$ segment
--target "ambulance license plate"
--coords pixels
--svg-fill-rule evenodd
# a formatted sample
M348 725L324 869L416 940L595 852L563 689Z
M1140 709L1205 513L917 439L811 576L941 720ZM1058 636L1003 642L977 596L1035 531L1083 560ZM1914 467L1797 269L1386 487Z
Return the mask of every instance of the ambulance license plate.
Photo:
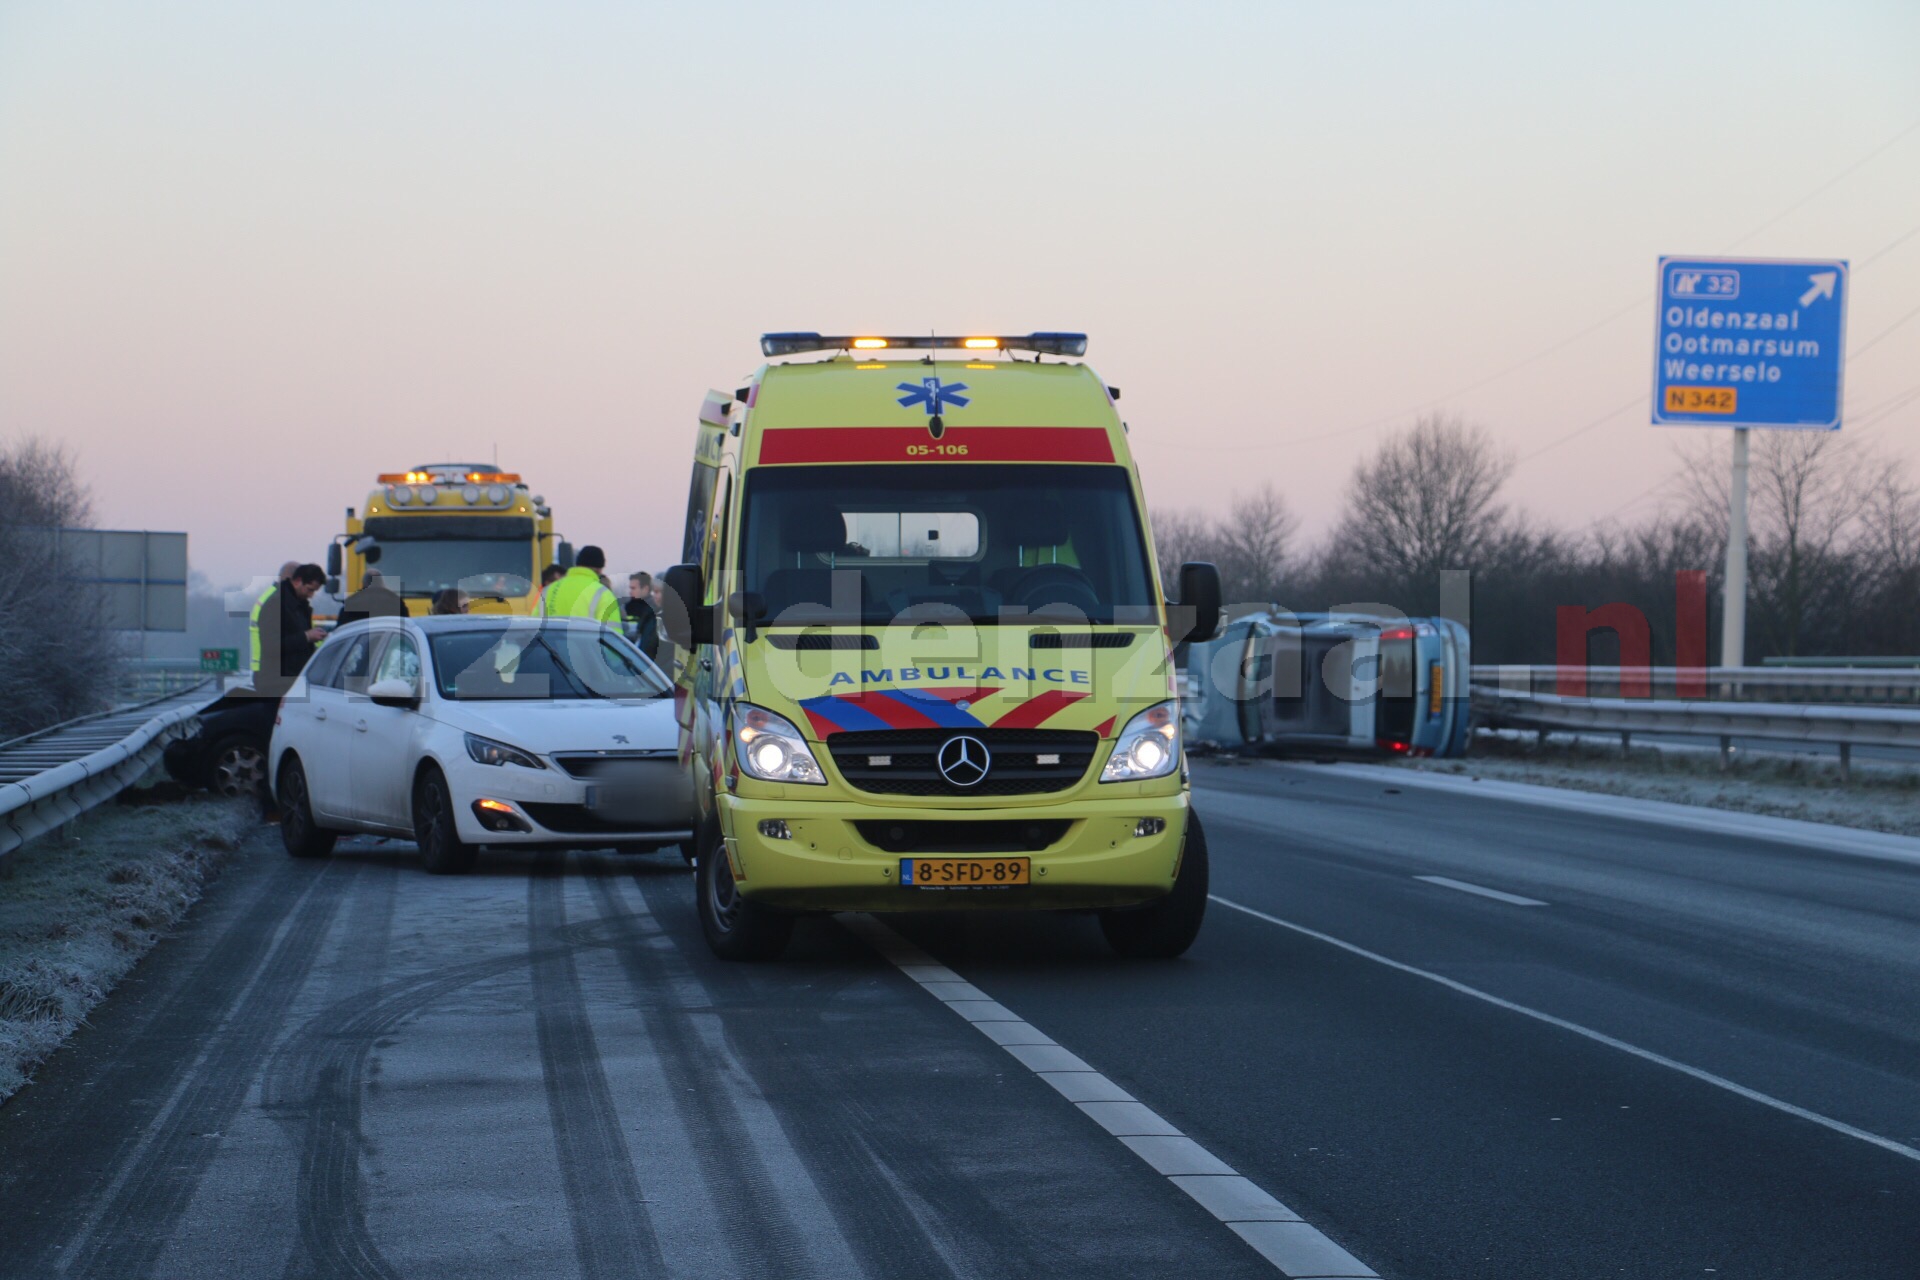
M1030 858L954 858L908 857L900 861L900 883L908 887L941 889L1009 887L1030 884Z

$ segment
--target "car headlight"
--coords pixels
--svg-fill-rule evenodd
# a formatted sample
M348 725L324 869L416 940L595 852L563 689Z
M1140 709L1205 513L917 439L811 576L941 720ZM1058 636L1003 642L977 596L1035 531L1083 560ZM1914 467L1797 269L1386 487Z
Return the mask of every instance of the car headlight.
M481 764L497 766L512 764L531 769L545 769L545 765L538 757L517 747L467 732L465 736L466 748L471 758Z
M1178 705L1176 701L1166 701L1144 710L1131 718L1117 739L1101 776L1101 782L1135 781L1166 776L1178 767L1181 751Z
M751 704L737 703L732 707L730 727L736 754L742 769L748 776L765 781L824 785L826 780L805 739L791 722L773 712Z

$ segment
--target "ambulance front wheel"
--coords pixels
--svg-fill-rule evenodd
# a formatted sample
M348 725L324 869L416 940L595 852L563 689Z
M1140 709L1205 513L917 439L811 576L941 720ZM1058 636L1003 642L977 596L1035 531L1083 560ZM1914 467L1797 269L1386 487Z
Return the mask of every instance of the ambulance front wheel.
M702 930L709 947L718 958L731 961L761 962L776 959L786 948L794 926L793 915L750 901L739 893L717 824L710 824L699 832L696 865L697 906Z
M1099 921L1108 943L1120 956L1130 959L1170 959L1180 956L1192 945L1200 930L1208 901L1208 856L1204 833L1197 814L1189 812L1183 850L1171 893L1144 907L1101 911Z

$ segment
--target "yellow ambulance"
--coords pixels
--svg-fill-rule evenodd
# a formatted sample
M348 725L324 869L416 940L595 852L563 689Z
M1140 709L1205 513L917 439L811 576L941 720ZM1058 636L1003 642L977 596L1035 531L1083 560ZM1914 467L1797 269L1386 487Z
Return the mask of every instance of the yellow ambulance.
M761 338L766 363L734 393L710 392L701 408L682 557L667 576L664 625L685 656L678 673L681 758L692 773L702 818L694 847L699 914L709 946L724 959L770 959L783 950L798 912L977 910L1096 910L1108 941L1124 956L1175 957L1195 939L1206 907L1206 842L1191 808L1170 651L1180 641L1209 639L1219 627L1220 585L1213 565L1183 565L1176 606L1158 584L1144 501L1112 389L1084 364L1085 335L902 337L775 333Z

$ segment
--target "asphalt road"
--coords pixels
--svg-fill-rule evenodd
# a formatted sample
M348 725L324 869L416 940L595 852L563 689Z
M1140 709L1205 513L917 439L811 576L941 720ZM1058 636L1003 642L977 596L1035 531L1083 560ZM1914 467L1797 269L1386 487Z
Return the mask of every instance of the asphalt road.
M181 935L162 946L0 1117L0 1276L737 1276L1276 1276L1275 1265L1118 1138L1060 1083L1076 1059L1216 1157L1386 1277L1920 1277L1920 867L1724 837L1388 784L1341 769L1262 763L1197 767L1218 900L1195 950L1171 965L1116 962L1088 917L932 917L888 922L924 954L901 968L845 923L808 920L778 966L721 966L704 951L677 858L488 858L472 878L429 878L403 843L351 842L321 865L286 860L265 832L213 888ZM1030 1035L982 1034L971 1018L1021 1018ZM1059 1046L1002 1049L1014 1037Z

